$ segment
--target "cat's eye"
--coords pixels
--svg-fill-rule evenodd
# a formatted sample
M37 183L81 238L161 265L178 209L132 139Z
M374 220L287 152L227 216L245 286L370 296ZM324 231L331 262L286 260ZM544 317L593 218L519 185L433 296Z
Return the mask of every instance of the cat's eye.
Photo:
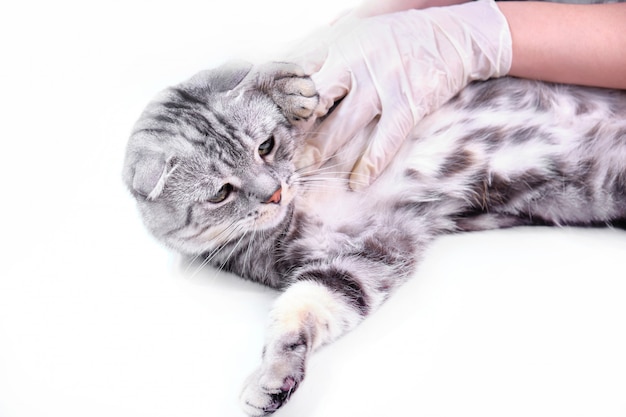
M262 143L261 144L258 148L258 152L261 157L263 157L269 154L270 154L274 147L275 143L275 141L274 136L271 136L271 137Z
M208 199L209 202L214 204L219 203L225 200L230 194L233 190L234 188L231 184L227 183L222 186L215 195Z

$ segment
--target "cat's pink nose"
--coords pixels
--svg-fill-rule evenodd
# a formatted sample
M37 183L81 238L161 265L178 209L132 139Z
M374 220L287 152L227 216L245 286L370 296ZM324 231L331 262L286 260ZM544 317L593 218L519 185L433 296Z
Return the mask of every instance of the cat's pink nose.
M280 203L281 199L281 195L282 189L280 186L273 194L265 203L276 203L276 204Z

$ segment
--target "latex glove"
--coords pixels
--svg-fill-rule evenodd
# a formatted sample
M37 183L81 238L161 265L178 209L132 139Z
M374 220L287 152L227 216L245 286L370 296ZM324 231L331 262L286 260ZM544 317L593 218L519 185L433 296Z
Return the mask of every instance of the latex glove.
M449 100L471 81L506 75L511 66L511 37L507 22L493 1L480 0L456 6L407 11L337 23L329 44L312 52L308 57L298 61L312 76L320 95L320 105L315 113L319 117L324 116L337 100L344 99L311 134L299 163L300 166L318 165L377 118L365 152L355 165L350 177L351 189L360 189L370 184L389 163L411 130L423 117Z

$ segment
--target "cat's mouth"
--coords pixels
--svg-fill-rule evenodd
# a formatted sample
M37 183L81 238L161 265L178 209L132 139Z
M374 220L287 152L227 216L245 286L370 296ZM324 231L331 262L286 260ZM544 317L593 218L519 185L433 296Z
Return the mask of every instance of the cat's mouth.
M254 226L255 230L266 230L278 226L287 216L291 212L290 207L296 193L295 186L283 183L280 189L276 191L269 200L261 204L259 210L255 213Z

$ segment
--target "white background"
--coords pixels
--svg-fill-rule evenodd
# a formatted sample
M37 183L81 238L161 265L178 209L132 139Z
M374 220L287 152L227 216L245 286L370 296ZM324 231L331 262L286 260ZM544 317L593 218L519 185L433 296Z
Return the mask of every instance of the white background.
M303 2L280 0L221 2L112 1L102 2L33 1L4 7L0 15L1 215L0 236L3 246L0 268L0 417L242 416L237 402L241 384L260 358L266 314L277 293L209 269L186 268L179 258L159 245L146 233L120 180L125 141L144 104L159 90L230 58L254 58L285 49L293 40L337 15L354 0ZM316 417L351 416L626 416L626 232L618 230L527 228L444 237L431 248L417 275L380 310L355 331L317 354L310 362L306 382L278 416Z

